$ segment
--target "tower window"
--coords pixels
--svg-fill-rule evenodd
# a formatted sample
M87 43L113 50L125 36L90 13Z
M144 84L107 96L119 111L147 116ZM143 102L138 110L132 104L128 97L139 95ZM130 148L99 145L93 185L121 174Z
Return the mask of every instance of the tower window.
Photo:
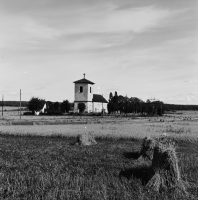
M91 86L90 88L90 94L91 92Z
M83 93L83 88L84 87L80 86L80 93Z

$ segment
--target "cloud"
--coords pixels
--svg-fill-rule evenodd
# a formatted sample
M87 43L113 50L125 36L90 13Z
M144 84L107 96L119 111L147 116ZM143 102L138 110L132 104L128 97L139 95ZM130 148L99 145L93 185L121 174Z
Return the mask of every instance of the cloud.
M3 73L0 74L0 85L4 85L9 86L11 91L18 91L18 88L28 91L32 91L36 94L43 94L51 98L65 97L65 93L59 91L60 86L67 87L68 93L67 94L73 101L73 90L71 84L77 71L81 74L92 71L90 78L99 83L102 82L102 86L107 93L119 90L124 94L134 95L139 97L151 94L161 95L164 99L168 96L177 92L193 91L196 86L197 66L197 28L196 24L197 16L196 7L189 2L148 0L149 1L125 0L109 0L103 1L81 0L50 0L46 1L36 0L34 2L30 0L7 0L5 1L0 1L0 22L1 26L0 49L3 59L0 59L0 63ZM188 94L185 94L186 101L193 101L193 97L187 98ZM194 82L187 82L183 83L184 80L194 80ZM56 96L51 90L57 91ZM173 97L175 101L180 98ZM116 84L119 79L119 86ZM42 86L46 86L45 90Z
M188 81L190 80L186 80L182 82L187 83L198 85L198 82L192 80Z
M19 93L14 92L10 91L11 92L7 92L6 95L7 96L19 96Z
M30 18L27 16L12 16L2 17L0 14L0 22L2 27L1 36L0 40L1 48L15 48L19 49L24 48L28 49L30 47L37 47L41 44L42 44L41 40L45 41L46 40L54 39L56 37L60 35L58 30L52 27L50 27L40 22Z
M113 85L109 88L107 88L107 90L112 92L117 91L121 90L120 89L120 86L114 85Z
M97 10L92 10L85 14L87 15L82 15L80 18L77 16L72 19L72 23L68 24L67 32L70 33L96 32L98 33L105 32L132 32L139 33L147 30L154 27L163 25L162 21L168 17L169 19L171 14L168 9L157 8L153 6L144 7L127 9L128 10L116 10L114 7L110 8L108 6L104 8L104 6L100 6Z
M15 47L20 47L33 48L38 48L42 46L49 46L50 43L62 46L71 43L69 40L69 35L84 35L82 38L72 42L71 49L74 48L78 49L99 47L107 47L125 42L126 42L126 34L133 33L140 33L151 29L157 27L163 26L163 21L172 16L168 9L164 9L151 6L135 8L132 7L126 10L117 10L117 6L113 5L108 2L104 4L99 4L97 3L84 6L80 6L80 1L78 4L68 9L69 4L59 3L58 2L54 9L54 3L48 6L52 6L41 9L39 8L40 4L37 3L38 10L34 9L29 12L16 12L12 15L6 15L6 12L0 15L0 21L2 28L0 43L2 47L6 47L10 46ZM93 37L87 38L85 34L91 33ZM112 38L111 36L107 34L112 34ZM99 35L103 33L103 36ZM65 42L63 39L65 36Z
M198 100L198 93L189 93L187 94L179 94L166 98L166 101L171 102L176 104L180 103L178 104L197 104Z
M38 87L34 90L42 90L47 89L45 87L41 86L42 87Z

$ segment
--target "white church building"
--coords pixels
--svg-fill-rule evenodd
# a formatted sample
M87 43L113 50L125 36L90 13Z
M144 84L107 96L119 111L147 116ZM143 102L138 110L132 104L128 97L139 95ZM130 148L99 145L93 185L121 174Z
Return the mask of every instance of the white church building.
M96 84L86 79L84 73L84 78L73 82L74 84L74 112L79 112L78 108L78 104L80 103L84 103L86 107L85 110L85 112L89 112L87 113L94 112L107 112L107 101L102 95L93 93L93 85Z

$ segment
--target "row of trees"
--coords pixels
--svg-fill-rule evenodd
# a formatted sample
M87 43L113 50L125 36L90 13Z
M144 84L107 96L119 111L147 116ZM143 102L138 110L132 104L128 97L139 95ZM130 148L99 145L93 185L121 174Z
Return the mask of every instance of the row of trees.
M28 110L30 110L33 114L35 110L36 111L40 111L44 106L46 103L46 109L45 109L47 113L51 112L58 113L58 112L62 113L69 112L71 109L71 104L68 100L64 100L62 103L58 102L44 101L46 100L42 99L36 97L32 97L28 103L27 106Z
M44 106L46 103L46 110L45 108L46 113L51 114L57 114L68 113L73 105L68 100L64 100L62 103L58 102L44 101L46 100L42 99L36 97L32 97L28 103L27 106L28 110L32 112L33 115L35 111L37 112L41 110ZM84 111L86 107L84 103L79 103L78 106L78 108L80 112L84 112Z
M66 113L70 111L71 109L71 103L67 100L65 100L61 103L57 102L53 103L54 102L48 101L46 102L47 108L46 110L49 111L59 111L63 113Z
M161 101L152 101L148 100L145 102L140 99L136 97L130 97L119 95L115 91L114 97L112 93L110 93L109 97L109 101L107 106L109 115L110 114L119 113L126 113L124 114L131 113L138 113L152 115L161 115L165 112L163 111L178 110L198 110L198 105L183 105L165 104ZM57 102L45 101L44 99L40 99L36 97L32 97L28 103L27 102L27 107L33 114L35 110L36 111L40 111L46 103L46 112L51 114L55 114L59 113L60 114L69 112L73 106L73 103L70 103L67 99L62 102ZM78 108L81 113L86 109L86 107L84 103L78 103Z
M107 106L108 108L108 113L110 114L114 113L118 113L118 112L122 114L123 113L127 114L128 113L135 113L148 114L155 115L153 114L162 115L164 112L164 103L161 101L152 101L147 100L147 102L145 102L140 99L136 97L132 97L130 98L126 96L118 95L116 91L114 97L112 93L110 93L109 98L109 102Z
M0 105L1 107L3 103L3 106L15 107L19 107L20 105L20 101L0 101ZM28 102L26 101L21 101L21 105L22 107L26 107Z
M183 105L169 104L165 104L165 109L166 111L177 110L198 110L198 105Z

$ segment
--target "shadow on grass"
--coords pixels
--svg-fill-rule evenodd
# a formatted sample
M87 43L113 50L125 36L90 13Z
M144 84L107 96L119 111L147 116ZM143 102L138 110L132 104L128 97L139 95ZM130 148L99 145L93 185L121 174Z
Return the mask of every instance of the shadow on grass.
M141 155L139 151L135 151L137 152L124 152L123 155L125 158L132 159L130 158L134 159L138 159Z
M144 166L140 166L132 168L125 169L120 171L119 177L121 178L123 177L128 179L133 178L140 179L143 185L146 185L151 178L153 177L154 173L154 172L151 166L143 165Z

